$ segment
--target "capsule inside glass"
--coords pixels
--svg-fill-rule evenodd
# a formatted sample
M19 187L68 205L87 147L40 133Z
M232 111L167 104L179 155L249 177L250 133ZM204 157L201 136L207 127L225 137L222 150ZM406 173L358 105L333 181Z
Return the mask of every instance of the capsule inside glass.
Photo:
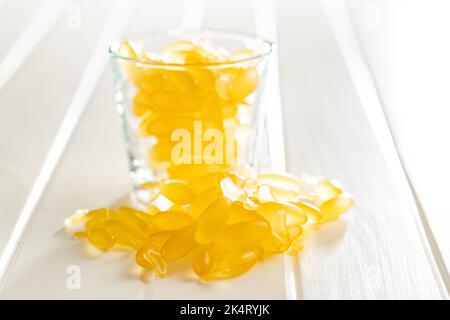
M269 41L245 34L204 30L198 31L176 29L146 34L131 35L111 44L110 51L113 61L117 109L122 121L129 163L129 171L135 192L135 200L147 203L155 196L155 187L161 179L181 180L200 185L218 180L226 173L247 170L254 166L258 132L262 129L264 114L258 98L264 83L266 65L273 46Z

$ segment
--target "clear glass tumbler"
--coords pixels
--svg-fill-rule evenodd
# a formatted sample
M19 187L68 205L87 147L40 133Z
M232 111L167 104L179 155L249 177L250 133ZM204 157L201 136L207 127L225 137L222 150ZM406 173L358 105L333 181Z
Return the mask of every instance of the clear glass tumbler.
M245 34L204 30L200 31L174 29L145 34L130 35L111 44L110 51L113 62L117 110L122 119L129 163L129 170L137 200L148 202L154 195L151 186L163 179L183 180L201 185L212 181L225 172L237 171L254 166L257 157L255 153L258 133L264 124L264 110L260 107L259 98L264 82L267 59L272 50L272 44L267 40Z

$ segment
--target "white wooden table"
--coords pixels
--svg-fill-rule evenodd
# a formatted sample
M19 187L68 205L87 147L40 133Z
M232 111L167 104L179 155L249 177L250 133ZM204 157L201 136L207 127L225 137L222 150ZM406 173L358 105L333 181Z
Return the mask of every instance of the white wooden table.
M369 69L370 56L361 41L360 14L376 1L310 0L291 1L249 0L172 1L76 0L0 0L0 218L0 278L3 284L0 298L33 298L216 299L447 299L450 286L448 267L450 263L450 219L444 184L439 178L449 178L448 162L438 160L430 170L435 175L430 178L425 172L426 165L408 137L420 138L411 127L402 125L400 111L387 103L381 104L377 81L385 76ZM305 172L340 179L356 197L355 207L340 220L325 226L310 239L299 257L274 257L258 265L252 272L231 281L203 285L186 274L178 274L146 284L138 280L132 270L130 257L120 253L94 258L83 253L80 242L71 240L61 231L64 218L79 208L93 208L112 203L126 195L130 188L120 126L114 107L111 73L106 49L108 42L126 31L161 29L175 26L215 28L262 34L276 40L279 49L271 67L270 84L267 96L272 106L268 122L273 167L300 174ZM82 286L75 290L66 284L74 267L80 269ZM430 133L430 140L450 131L434 112L434 118L443 130ZM440 157L441 148L426 148L429 158ZM389 115L390 130L384 113ZM415 120L427 115L418 113Z

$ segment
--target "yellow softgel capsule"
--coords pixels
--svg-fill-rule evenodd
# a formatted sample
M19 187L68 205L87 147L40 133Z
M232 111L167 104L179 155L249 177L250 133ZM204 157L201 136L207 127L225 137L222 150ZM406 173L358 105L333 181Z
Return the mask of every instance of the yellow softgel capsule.
M218 189L210 189L196 198L191 204L188 210L188 212L189 216L193 218L197 218L203 214L203 213L211 204L222 196L222 192Z
M256 181L258 185L267 185L275 189L285 190L289 191L294 192L298 195L300 188L300 183L299 179L292 175L287 173L278 174L272 173L263 173L257 175Z
M112 232L107 229L103 228L94 228L90 230L89 230L86 235L89 242L93 244L96 247L102 250L106 250L112 248L115 244L116 243L116 239Z
M133 114L139 117L143 116L147 113L152 111L152 107L149 100L148 96L145 92L141 91L137 92L133 99L132 105L133 107Z
M160 212L155 215L154 218L156 225L163 229L168 230L172 230L181 229L193 225L194 221L188 214L184 212L170 211L166 211L164 212Z
M282 211L277 211L272 217L270 222L272 230L272 234L278 239L284 243L288 241L289 241L289 234L286 219L286 215L285 211L280 210Z
M212 70L205 68L191 66L187 70L192 76L195 82L202 88L207 90L215 85L215 76Z
M259 221L247 221L234 224L230 226L226 227L221 235L214 244L221 250L232 250L250 247L261 241L269 235L270 231L270 227L266 221L261 220Z
M196 84L192 76L186 71L172 71L168 73L168 77L169 79L174 85L177 90L183 93L191 93L195 91L196 89Z
M154 71L154 73L150 76L146 77L142 83L138 86L143 90L140 91L148 95L156 91L162 90L163 89L168 86L168 83L164 74L160 73L156 73L156 71Z
M320 209L316 206L312 204L305 201L297 201L292 203L301 209L308 214L308 215L312 217L314 221L320 221L321 217Z
M107 217L105 216L96 216L86 221L86 222L84 226L86 230L89 230L95 228L100 228L104 226L107 221Z
M252 222L262 221L260 220L265 221L263 217L262 216L258 214L257 210L252 210L245 208L243 204L238 202L234 202L231 206L230 210L230 214L228 219L227 224L231 225L243 222L249 222L254 221Z
M313 191L320 202L324 202L336 197L342 193L343 192L343 188L340 183L336 180L329 180L327 181L323 181L318 184L314 189Z
M244 69L237 72L230 84L229 89L231 98L235 101L242 101L253 92L257 88L259 75L256 68L247 68L249 69Z
M194 126L194 120L199 120L191 116L173 115L168 116L154 116L147 122L144 130L146 134L151 135L159 136L170 137L175 130L180 129L184 129L190 132L193 132Z
M342 193L336 197L329 200L323 203L320 207L321 214L321 218L320 222L323 223L336 219L341 214L346 211L352 206L354 201L353 196L347 193Z
M200 244L207 244L211 243L214 239L218 237L225 228L228 219L231 202L225 198L221 197L206 208L202 215L199 217L196 231L195 236L196 241Z
M168 199L175 204L180 205L185 205L190 203L194 200L194 195L192 190L188 182L181 180L169 180L165 182L160 186L160 193Z
M137 251L135 259L138 265L145 269L153 269L159 278L163 278L166 274L166 264L161 256L153 246L149 245L145 245Z
M206 245L202 246L197 246L195 250L193 251L192 256L192 268L195 273L200 277L202 277L210 272L213 266L214 262L214 251L210 245Z
M97 217L102 217L109 218L109 214L110 210L106 208L101 208L93 210L85 214L85 218L88 219L94 218Z
M129 247L133 247L132 238L143 236L144 234L138 230L132 227L128 224L118 220L113 219L105 222L104 228L108 229L114 236L117 240L118 244Z
M170 230L158 231L153 233L146 238L144 242L150 244L159 250L164 246L169 239L177 230L176 229L174 230Z
M175 232L168 240L165 244L161 251L162 257L167 261L173 261L178 260L182 258L188 254L194 249L197 244L195 240L195 227L188 227L188 228Z
M224 279L236 277L245 273L251 269L258 261L261 257L261 252L259 249L255 249L248 249L233 251L231 251L224 255L220 257L218 257L212 271L208 274L203 277L205 279Z
M300 225L306 223L308 219L307 215L298 207L294 205L289 203L277 202L264 202L259 205L258 209L258 213L262 216L268 220L270 220L275 213L283 210L286 214L286 220L288 225Z

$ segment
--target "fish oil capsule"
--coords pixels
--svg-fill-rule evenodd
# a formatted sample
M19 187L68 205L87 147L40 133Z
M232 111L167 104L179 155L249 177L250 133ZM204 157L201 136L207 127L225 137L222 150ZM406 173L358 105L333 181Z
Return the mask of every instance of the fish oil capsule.
M162 136L170 137L172 134L172 132L178 129L185 129L189 131L189 132L193 132L195 118L188 116L179 116L171 115L169 116L152 117L146 124L145 133L149 135Z
M89 219L97 217L102 217L109 218L109 209L105 208L101 208L99 209L93 210L85 214L85 219Z
M178 91L185 93L191 93L195 91L196 89L196 85L192 77L188 72L184 71L171 71L169 74L169 79L174 85Z
M220 73L216 80L215 86L215 90L218 96L223 100L229 100L230 98L230 93L229 88L231 81L231 77L230 75L225 73Z
M168 180L161 185L160 189L160 193L168 199L175 204L180 205L185 205L190 203L194 200L194 195L188 182L180 180Z
M214 253L210 245L204 246L197 246L195 250L193 251L192 256L192 268L195 273L200 277L202 277L211 271L214 263Z
M260 220L265 221L264 218L257 213L257 210L250 210L246 208L242 204L238 202L233 202L230 209L230 214L227 223L229 225L238 224L236 223L255 221L253 222L262 221Z
M91 244L92 244L96 247L102 250L107 250L111 248L115 245L116 241L116 239L112 232L111 233L108 229L102 228L94 228L92 229L87 231L87 238Z
M138 91L134 97L132 102L134 115L140 117L147 113L147 112L151 112L152 108L149 101L148 97L146 93L142 91Z
M173 92L167 91L159 90L154 92L149 96L149 100L150 104L154 106L155 111L158 111L169 112L176 109L180 103L180 102L177 95L176 96Z
M276 238L285 243L285 242L289 241L289 234L287 225L286 220L286 213L283 211L277 211L272 217L270 223L272 229L272 233Z
M221 250L231 250L250 247L261 241L270 234L270 229L268 223L263 220L258 221L249 221L237 223L230 226L226 227L221 235L218 239L214 244Z
M244 69L239 71L234 77L230 84L229 89L231 98L235 101L242 101L255 90L258 84L258 80L259 76L256 68L250 68Z
M202 99L201 107L202 115L202 120L204 121L205 129L209 129L213 128L222 131L223 129L223 121L219 98L214 94L210 94Z
M138 235L140 235L136 230L127 224L118 220L112 219L114 220L110 220L105 223L104 227L112 233L117 240L117 243L128 247L132 247L133 245L131 239Z
M229 210L231 205L230 201L222 197L215 201L209 206L205 210L201 216L199 217L196 231L195 236L196 241L200 244L207 244L211 243L214 239L218 237L226 226L229 214Z
M260 204L258 208L258 213L262 216L269 221L275 213L279 211L283 211L286 213L286 217L287 225L300 225L306 223L308 219L307 215L298 207L289 203L279 202L265 202Z
M190 184L192 189L196 195L201 195L210 190L215 190L219 189L220 185L220 182L225 176L224 172L220 171L216 171L218 172L214 172L205 174L193 179Z
M138 133L141 136L147 136L151 135L149 132L149 126L156 122L159 117L158 115L153 112L149 111L146 111L141 117L139 122Z
M215 84L215 77L212 71L207 69L207 68L194 67L190 67L188 70L194 79L197 84L202 88L210 88L214 86Z
M224 279L236 277L245 273L248 271L257 263L261 256L260 250L256 249L247 249L243 250L232 251L225 255L220 257L213 268L212 272L203 277L205 279Z
M206 209L211 204L222 196L221 190L217 189L210 189L195 199L191 204L188 210L188 213L190 217L194 218L198 218Z
M314 221L320 221L321 216L320 209L314 205L309 203L305 201L297 201L292 203L301 209L308 214L308 215L312 217Z
M160 90L164 89L167 85L167 80L166 82L165 77L163 74L155 73L150 76L146 77L139 86L147 95Z
M159 212L158 208L152 205L147 209L148 213L143 211L139 210L129 207L122 207L117 210L118 211L123 212L129 215L131 215L143 220L149 229L150 228L156 228L156 225L154 221L152 216L152 212L157 213L155 212ZM136 223L139 224L141 229L144 227L141 222Z
M313 190L313 191L320 202L322 203L336 197L343 192L343 188L339 182L335 180L331 180L327 181L323 181L318 184Z
M194 249L197 244L195 240L195 227L188 227L188 228L175 232L168 240L165 244L161 251L162 257L167 261L173 261L178 260L182 258L188 254Z
M336 219L339 215L346 211L352 206L353 202L353 196L347 193L342 193L336 197L329 200L323 203L320 207L321 214L321 218L320 222L323 223Z
M163 278L166 274L166 266L165 262L161 256L153 246L147 244L137 251L135 259L138 265L145 269L153 269L159 278Z
M298 193L300 189L300 183L299 179L294 176L287 173L280 174L270 173L265 173L257 175L256 183L259 185L265 184L275 189L287 190L292 191Z
M158 213L154 216L154 220L157 226L163 229L168 230L173 230L185 228L193 224L194 221L190 218L188 214L184 212L168 211Z
M99 228L103 227L107 220L107 217L103 216L97 216L92 218L87 221L86 222L84 226L86 230L89 230L95 228Z
M168 240L176 231L177 230L166 230L164 231L158 231L153 233L147 237L146 242L146 243L150 244L155 247L159 250L165 245Z
M85 231L77 231L73 233L73 237L76 238L82 238L87 237L87 232Z

